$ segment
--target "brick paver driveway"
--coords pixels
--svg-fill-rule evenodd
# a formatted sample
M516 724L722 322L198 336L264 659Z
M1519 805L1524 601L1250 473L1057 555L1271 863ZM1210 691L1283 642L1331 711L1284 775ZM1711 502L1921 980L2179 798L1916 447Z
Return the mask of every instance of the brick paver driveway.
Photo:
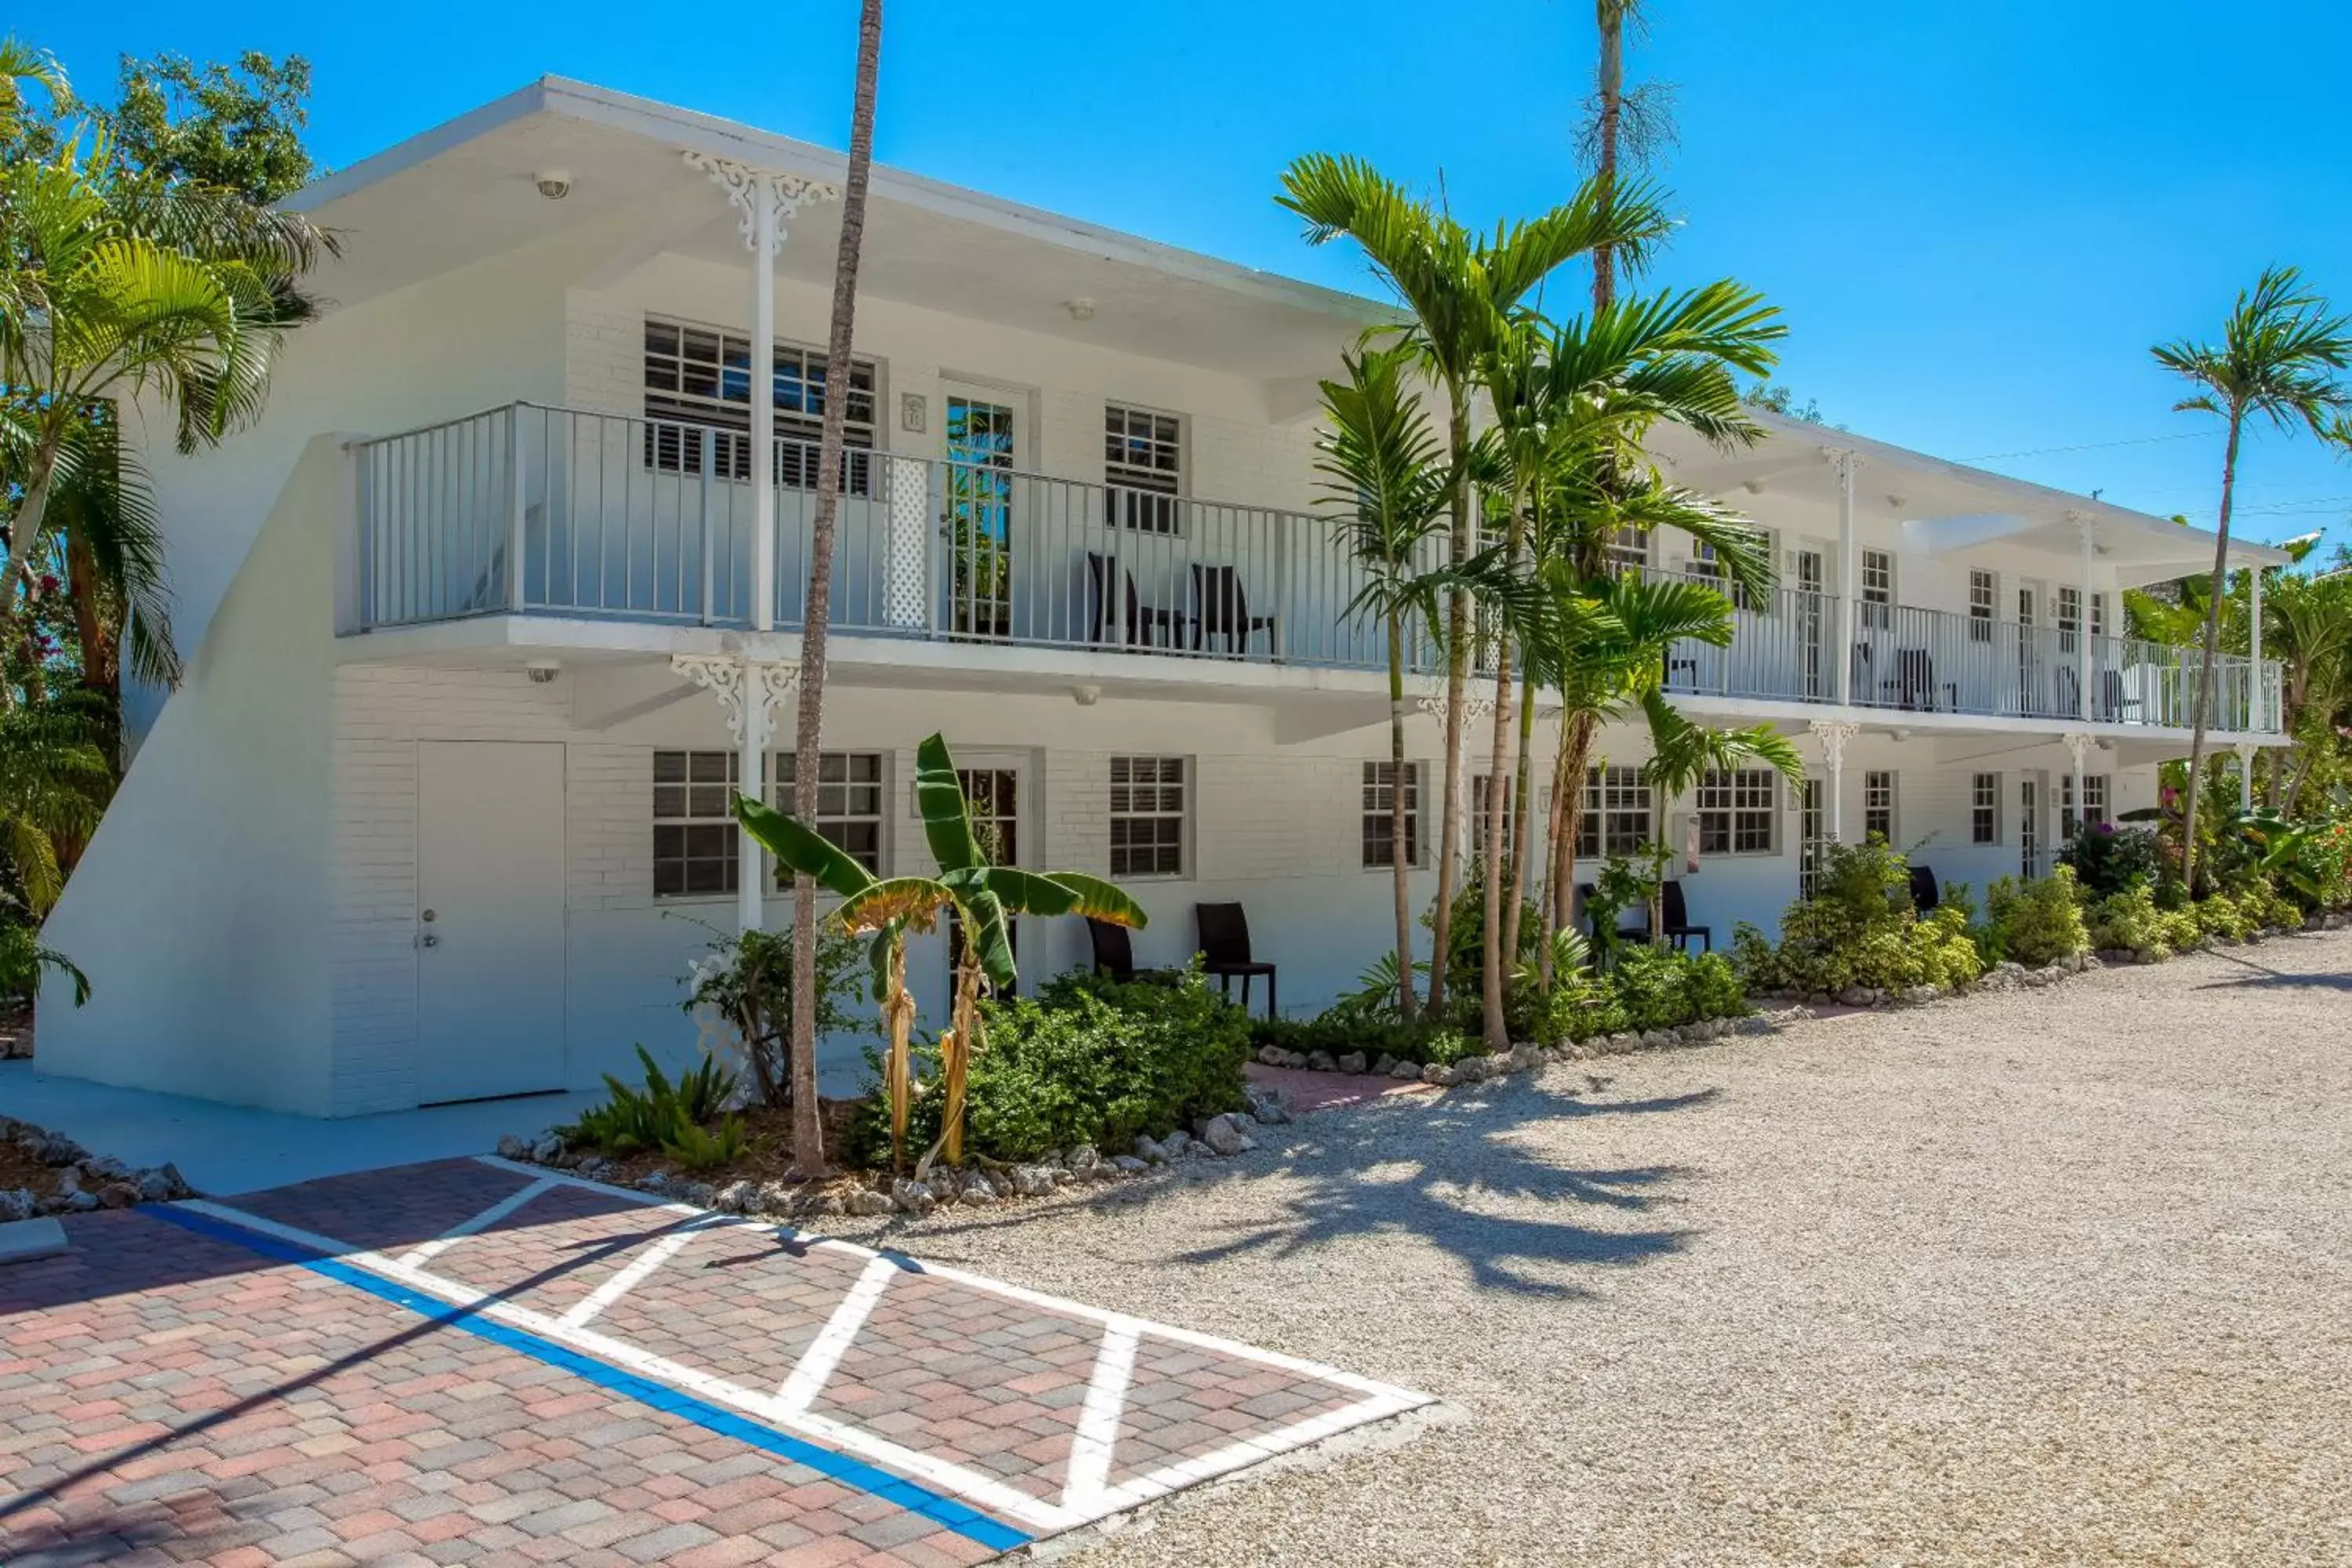
M71 1254L0 1273L0 1559L8 1564L337 1562L971 1563L1424 1403L1422 1396L1316 1365L824 1238L733 1220L499 1161L457 1161L301 1184L234 1199L76 1217Z

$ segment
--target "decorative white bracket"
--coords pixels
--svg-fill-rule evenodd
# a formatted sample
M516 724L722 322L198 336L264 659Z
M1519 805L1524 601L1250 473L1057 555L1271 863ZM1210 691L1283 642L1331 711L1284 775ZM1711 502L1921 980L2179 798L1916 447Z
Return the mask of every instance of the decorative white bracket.
M757 250L761 205L766 204L774 219L772 232L776 250L784 243L786 224L809 202L840 200L843 188L798 174L763 170L730 159L690 150L681 153L686 164L705 174L724 191L730 203L739 210L738 226L747 249Z
M1444 672L1434 672L1425 678L1428 687L1417 700L1417 705L1442 726L1446 723L1450 704L1448 695L1449 677ZM1494 702L1490 690L1481 690L1474 674L1465 679L1463 703L1463 718L1465 728L1476 725L1494 711Z
M755 661L730 655L674 654L670 659L673 671L696 685L713 692L732 737L740 745L743 739L747 688L757 694L760 734L774 734L774 711L793 688L800 668L793 663Z
M1847 448L1822 447L1822 450L1841 485L1850 483L1866 461L1859 452Z
M2095 738L2087 732L2074 731L2063 734L2061 739L2071 754L2074 771L2080 773L2085 768L2087 756L2097 745Z
M1832 771L1842 770L1843 753L1846 744L1860 734L1863 726L1856 721L1817 719L1810 721L1810 731L1822 745L1826 764Z

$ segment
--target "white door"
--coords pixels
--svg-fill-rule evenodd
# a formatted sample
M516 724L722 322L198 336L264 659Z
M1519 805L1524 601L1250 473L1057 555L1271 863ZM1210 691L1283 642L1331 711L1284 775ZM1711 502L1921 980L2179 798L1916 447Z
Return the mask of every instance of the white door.
M419 962L418 1094L424 1104L560 1089L564 1085L564 756L558 743L494 742L425 742L419 746L419 899L416 934Z

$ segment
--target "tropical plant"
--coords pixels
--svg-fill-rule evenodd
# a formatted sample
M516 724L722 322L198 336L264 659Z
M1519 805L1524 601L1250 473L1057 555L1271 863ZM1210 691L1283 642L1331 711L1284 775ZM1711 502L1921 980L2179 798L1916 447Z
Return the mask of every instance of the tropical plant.
M1986 920L1995 950L2004 957L2030 967L2041 967L2084 952L2090 944L2079 905L2074 868L2059 864L2046 879L1997 878L1987 889Z
M953 985L950 1026L939 1037L938 1056L943 1087L940 1140L918 1163L919 1178L942 1149L950 1165L961 1162L966 1089L972 1059L983 1044L978 1003L984 991L1008 994L1018 979L1008 921L1015 915L1078 915L1139 929L1148 922L1143 910L1107 880L1075 871L1047 873L989 863L974 828L951 752L936 732L917 748L916 800L938 877L907 876L879 879L808 825L739 793L733 809L742 826L788 869L810 879L843 900L831 917L847 932L870 935L870 958L887 1041L885 1084L891 1118L894 1164L902 1155L913 1087L910 1036L916 1009L905 984L905 937L933 930L943 912L954 921ZM795 1027L795 1073L813 1084L814 1066ZM801 1108L796 1092L794 1135L799 1135ZM805 1175L810 1168L795 1150L795 1163Z
M1586 182L1572 200L1527 222L1499 224L1491 236L1480 236L1358 159L1317 153L1298 159L1286 172L1277 203L1305 219L1307 241L1314 246L1349 237L1412 315L1399 337L1446 398L1450 494L1447 567L1459 571L1474 554L1472 405L1482 361L1508 332L1525 298L1563 264L1604 244L1634 264L1667 232L1671 221L1654 195ZM1443 923L1459 875L1465 699L1471 652L1471 590L1465 581L1448 588L1443 644L1446 660L1445 735L1437 900ZM1443 967L1432 975L1431 1007L1443 1005Z
M1392 803L1390 847L1398 953L1412 952L1410 817L1401 798L1407 786L1405 663L1420 632L1436 625L1435 580L1428 571L1428 546L1443 532L1453 481L1418 395L1404 384L1412 353L1405 347L1365 348L1341 355L1347 379L1322 383L1328 429L1318 438L1318 470L1325 479L1326 505L1338 542L1362 568L1363 584L1342 612L1345 616L1377 622L1385 637L1388 668ZM1392 976L1399 1009L1409 1019L1417 1006L1411 965L1398 964Z
M2144 886L2153 888L2164 872L2164 857L2157 834L2152 828L2090 820L2082 824L2058 855L2059 862L2072 868L2085 896L2098 898Z
M751 1074L757 1103L769 1106L785 1103L792 1090L791 1029L793 990L793 932L757 929L717 933L704 958L692 965L681 1010L694 1017L708 1014L724 1025L729 1044L741 1055ZM819 1038L854 1032L866 1026L848 1005L859 993L860 945L839 927L828 923L818 932L816 1022Z
M93 832L110 792L113 776L98 742L100 728L84 702L68 702L0 710L0 861L32 917L45 915L63 890L62 847L77 847Z
M608 1095L603 1103L586 1110L574 1122L558 1130L567 1141L592 1145L609 1154L623 1155L663 1151L674 1144L688 1145L688 1135L725 1112L739 1088L736 1076L708 1055L672 1082L641 1044L635 1049L644 1074L642 1089L633 1089L610 1073L603 1075Z
M2202 412L2222 418L2226 428L2212 582L2225 582L2242 437L2248 419L2259 417L2284 434L2301 428L2338 446L2352 446L2352 389L2342 374L2352 363L2352 318L2336 315L2292 266L2266 268L2252 290L2241 292L2218 345L2183 339L2157 345L2151 351L2158 363L2201 389L2175 405L2176 410ZM2188 771L2193 778L2202 770L2221 626L2221 595L2211 595L2205 621ZM2192 791L2186 800L2184 880L2197 887L2197 797Z
M1655 816L1654 841L1665 843L1665 812L1670 802L1692 792L1711 773L1733 772L1758 763L1769 767L1799 787L1804 779L1803 763L1791 742L1768 723L1744 728L1719 728L1695 723L1675 710L1657 690L1645 692L1642 704L1649 725L1652 751L1641 772L1652 793ZM1663 941L1663 874L1651 883L1649 901L1652 942Z
M824 691L827 671L830 607L840 489L845 475L845 447L856 294L869 187L882 27L882 0L862 0L843 215L835 261L825 363L831 376L821 411L815 509L812 521L795 732L795 755L811 763L796 771L792 806L800 819L813 823L817 816ZM815 1081L817 973L817 880L795 864L792 1030L793 1073L793 1159L803 1176L819 1177L828 1173Z

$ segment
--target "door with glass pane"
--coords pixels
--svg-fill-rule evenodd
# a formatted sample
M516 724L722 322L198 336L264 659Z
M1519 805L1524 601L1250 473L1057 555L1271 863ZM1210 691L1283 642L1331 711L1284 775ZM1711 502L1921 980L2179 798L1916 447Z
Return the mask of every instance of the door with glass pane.
M2048 660L2043 657L2039 612L2042 600L2041 584L2031 582L2020 582L2016 590L2019 699L2019 713L2039 716L2048 709L2042 685L2047 678Z
M1795 616L1801 695L1811 700L1825 696L1823 660L1825 563L1824 552L1817 549L1800 549L1794 552L1792 609Z
M2037 777L2029 776L2021 780L2020 815L2021 875L2029 879L2041 875L2041 828L2040 809L2041 793Z
M1009 637L1012 627L1013 519L1018 431L1014 408L1008 404L951 392L946 395L946 530L950 550L950 628L959 636L996 638Z
M1020 865L1020 823L1021 792L1020 770L1014 766L982 765L959 768L958 776L972 826L983 858L992 865ZM951 969L963 952L963 934L960 922L950 914L948 948ZM1017 956L1019 921L1009 918L1007 934Z

